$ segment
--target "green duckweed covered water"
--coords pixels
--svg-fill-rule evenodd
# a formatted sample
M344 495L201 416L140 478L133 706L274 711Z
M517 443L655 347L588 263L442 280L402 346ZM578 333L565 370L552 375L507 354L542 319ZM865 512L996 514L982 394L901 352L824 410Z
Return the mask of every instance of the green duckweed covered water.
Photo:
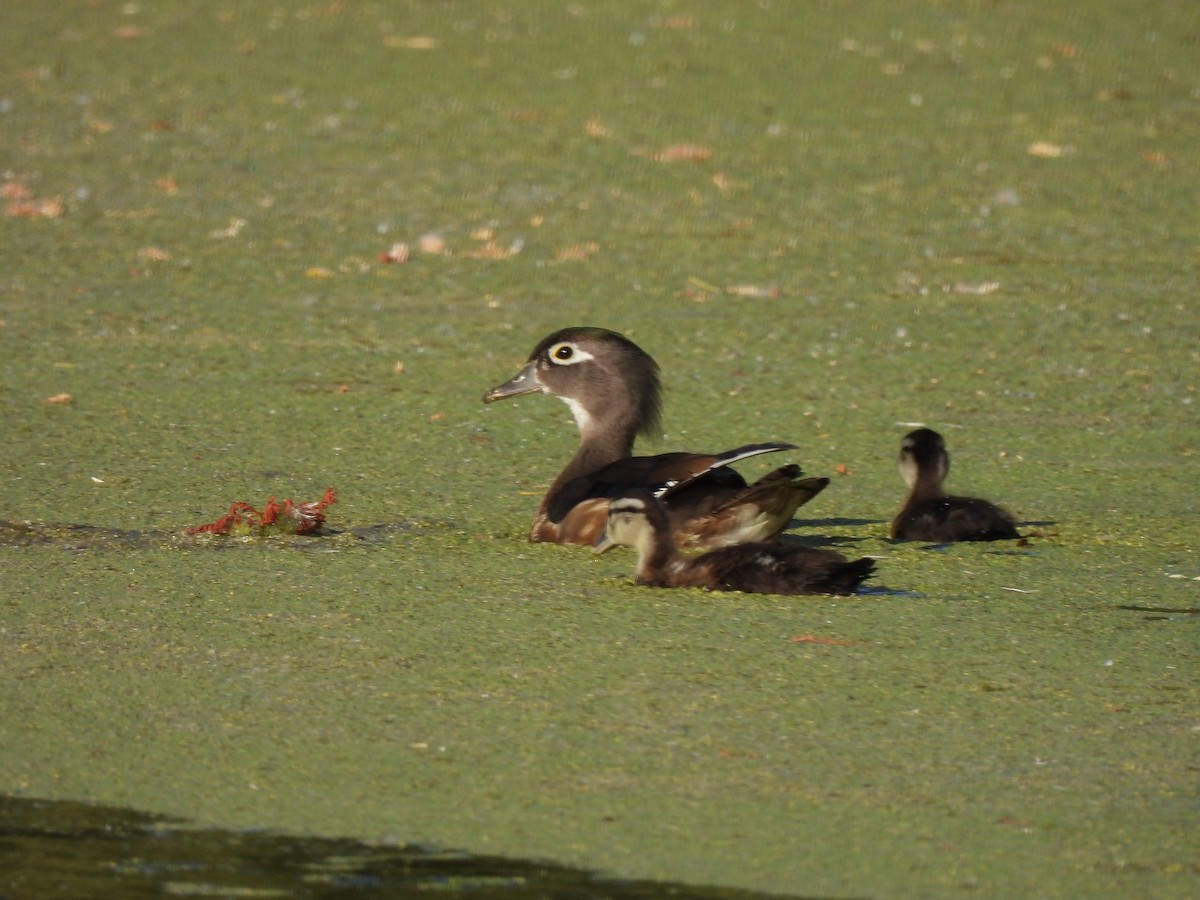
M134 808L216 827L409 842L560 863L613 874L810 896L1194 896L1200 887L1197 456L1200 24L1187 4L795 3L536 3L1 3L0 409L3 413L0 644L0 793ZM536 395L484 407L482 391L512 375L541 335L568 324L599 324L629 334L664 367L666 448L717 450L759 440L793 440L805 469L835 482L805 509L796 534L879 560L876 592L853 598L789 598L632 588L630 555L526 544L532 507L576 443L567 409ZM893 459L910 421L942 430L955 460L950 487L1006 504L1033 535L1026 546L893 546L883 539L903 493ZM312 499L337 488L326 538L187 539L236 500ZM410 247L408 262L380 261L399 242Z

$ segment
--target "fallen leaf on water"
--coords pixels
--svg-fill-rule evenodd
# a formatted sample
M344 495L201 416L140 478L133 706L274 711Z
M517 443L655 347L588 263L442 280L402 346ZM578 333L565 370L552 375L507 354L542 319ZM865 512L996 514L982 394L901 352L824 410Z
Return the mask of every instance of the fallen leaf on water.
M717 172L712 176L711 181L717 189L723 193L727 193L734 186L734 182L723 172Z
M503 114L510 120L519 123L542 122L548 119L549 115L545 110L537 109L510 109Z
M230 219L228 227L210 232L210 236L214 238L231 238L236 237L247 224L246 220L238 218Z
M718 751L719 756L723 758L734 758L757 759L761 757L758 753L751 751L742 751L725 748L720 748Z
M974 284L959 282L952 285L949 289L950 292L959 294L982 295L987 295L992 293L999 289L1001 283L995 282L987 282Z
M410 257L410 250L408 244L404 243L395 243L386 251L379 255L379 261L386 264L397 263L406 263Z
M571 247L559 250L555 252L556 259L564 261L575 260L585 260L600 251L600 245L595 242L585 242Z
M685 30L693 28L697 22L692 15L676 15L659 17L657 16L650 19L648 24L651 28L675 30Z
M1044 158L1061 158L1069 152L1067 147L1043 141L1038 141L1031 144L1027 147L1027 153L1032 156Z
M490 240L480 247L468 252L467 256L474 259L503 260L508 259L520 253L524 243L518 239L506 248L501 246Z
M726 293L735 296L762 299L777 299L780 295L780 291L778 287L747 284L726 286Z
M703 146L691 144L680 144L670 146L654 154L652 158L658 161L672 162L676 161L691 162L701 162L710 159L713 152L708 148Z
M435 49L441 44L436 38L428 36L402 36L388 35L383 40L383 45L390 48L413 49Z
M446 243L440 234L433 233L428 233L421 236L418 240L417 248L421 253L435 255L447 255L449 251Z
M61 217L65 212L65 206L59 198L44 198L41 199L17 200L9 203L6 207L5 214L10 217L40 218L54 219Z

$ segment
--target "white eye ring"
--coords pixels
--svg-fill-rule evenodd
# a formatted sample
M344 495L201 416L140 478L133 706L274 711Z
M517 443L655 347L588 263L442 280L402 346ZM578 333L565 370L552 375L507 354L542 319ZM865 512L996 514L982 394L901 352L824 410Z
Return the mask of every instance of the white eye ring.
M579 348L577 344L570 342L563 342L553 346L548 350L547 357L554 365L572 365L582 362L595 359L590 353Z

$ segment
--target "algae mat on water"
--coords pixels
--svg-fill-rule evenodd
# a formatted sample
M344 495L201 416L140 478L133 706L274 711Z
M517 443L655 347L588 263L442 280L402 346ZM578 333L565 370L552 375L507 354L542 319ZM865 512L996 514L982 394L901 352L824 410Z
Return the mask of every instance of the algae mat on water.
M772 3L1 3L0 166L4 173L0 284L4 603L0 608L0 793L103 802L221 827L396 840L568 864L617 874L812 896L1190 896L1200 891L1196 511L1200 90L1195 59L1200 27L1187 4L1117 2L1084 12L1068 3ZM483 407L482 390L508 377L545 332L583 322L622 330L659 359L667 385L664 450L790 439L805 470L835 479L793 531L805 539L880 558L874 593L834 600L633 589L630 556L525 544L531 509L576 440L565 408L539 396ZM883 540L902 491L893 460L909 421L943 431L956 461L950 486L1007 504L1032 535L1028 543L926 549ZM187 539L184 528L217 518L233 500L314 499L337 488L326 538Z

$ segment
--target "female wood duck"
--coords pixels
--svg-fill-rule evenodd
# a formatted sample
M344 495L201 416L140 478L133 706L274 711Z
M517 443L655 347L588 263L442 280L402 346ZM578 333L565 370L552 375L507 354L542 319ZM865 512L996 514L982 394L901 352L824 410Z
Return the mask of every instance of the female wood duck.
M553 483L537 508L529 540L592 545L605 532L610 498L630 487L648 488L658 494L666 506L676 540L684 546L717 547L774 537L788 525L796 509L828 486L828 478L803 478L799 465L785 465L750 485L729 465L752 456L795 448L787 443L754 444L717 454L671 453L652 456L631 456L637 435L657 432L661 409L660 371L654 360L632 341L616 332L594 327L572 327L550 334L535 347L520 373L485 393L484 402L539 391L561 398L573 412L581 437L577 451Z
M942 487L949 470L950 461L942 436L929 428L920 428L909 433L902 441L898 465L900 474L910 489L909 497L891 525L891 538L898 540L915 540L942 543L961 541L987 541L1019 538L1013 518L1001 508L983 499L947 495Z
M632 489L610 501L606 534L592 551L598 554L616 545L633 547L638 555L635 583L655 587L699 587L711 590L780 594L853 594L874 569L874 562L867 557L850 562L839 553L781 541L755 542L720 548L694 557L682 556L671 536L671 527L664 509L650 492Z

